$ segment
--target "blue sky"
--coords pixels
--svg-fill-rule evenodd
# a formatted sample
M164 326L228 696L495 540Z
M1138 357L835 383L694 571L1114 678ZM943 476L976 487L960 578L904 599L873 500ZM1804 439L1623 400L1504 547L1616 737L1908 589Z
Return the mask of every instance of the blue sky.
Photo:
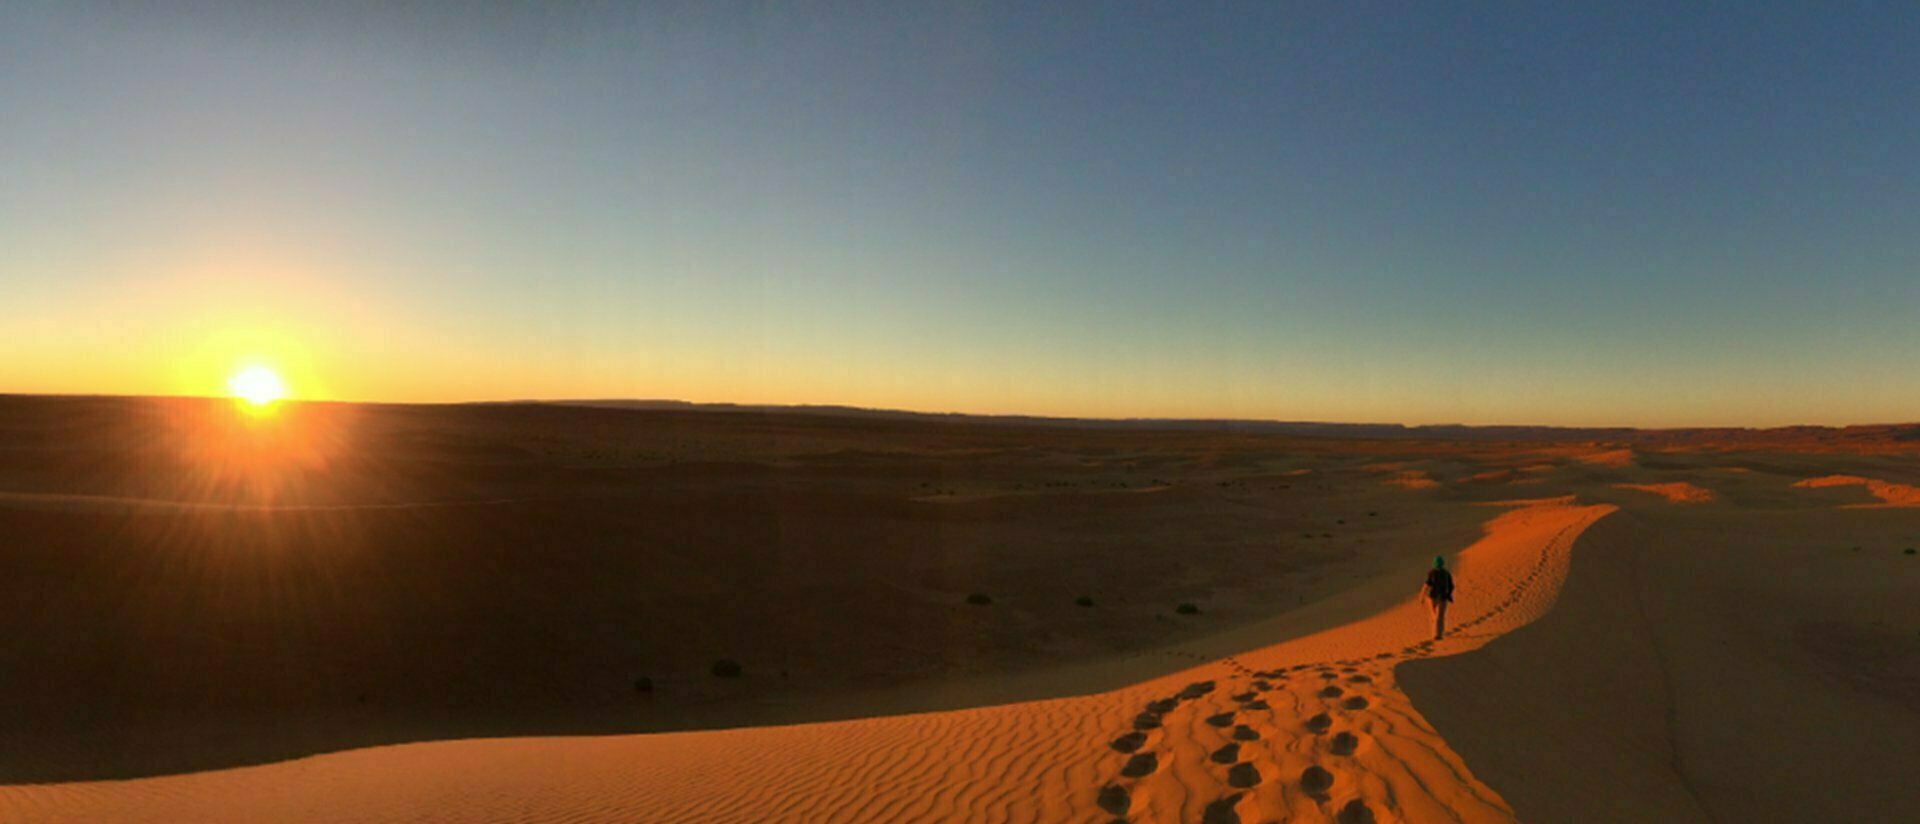
M307 397L427 401L531 397L659 397L1077 415L1664 425L1913 420L1920 400L1907 366L1920 351L1920 152L1920 11L1896 4L1221 4L1095 4L1035 12L1020 5L821 4L780 8L711 3L477 13L455 4L347 4L293 12L32 2L11 8L0 32L0 124L0 324L0 391L212 393L237 362L266 361Z

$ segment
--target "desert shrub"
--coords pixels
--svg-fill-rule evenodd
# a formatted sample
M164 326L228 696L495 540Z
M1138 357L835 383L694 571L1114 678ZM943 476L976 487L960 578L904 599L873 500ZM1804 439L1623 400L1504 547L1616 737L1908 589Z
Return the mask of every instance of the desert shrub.
M1082 595L1075 599L1076 605L1082 607L1092 607L1094 603L1093 599L1089 596Z
M1196 605L1190 602L1183 602L1176 607L1176 613L1183 615L1196 615L1200 613L1200 608Z
M967 596L966 603L977 606L991 605L992 601L991 597L983 593L972 593Z
M715 661L710 669L714 676L724 678L737 678L742 676L743 669L740 663L734 660L722 658Z

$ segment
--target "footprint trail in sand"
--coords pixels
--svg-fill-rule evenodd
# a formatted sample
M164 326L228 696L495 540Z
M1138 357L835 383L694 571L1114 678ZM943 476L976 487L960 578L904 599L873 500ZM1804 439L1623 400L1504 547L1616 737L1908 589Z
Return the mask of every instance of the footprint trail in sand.
M1511 821L1512 812L1496 792L1479 782L1394 686L1393 669L1399 661L1468 651L1546 612L1564 577L1572 539L1607 508L1555 506L1520 510L1498 519L1489 532L1530 522L1531 529L1558 526L1529 559L1511 551L1493 560L1471 549L1461 557L1480 583L1481 598L1462 593L1459 612L1471 616L1440 641L1425 639L1424 613L1410 603L1357 624L1220 661L1197 670L1216 677L1190 683L1175 694L1148 702L1140 713L1155 732L1124 735L1110 746L1131 753L1132 764L1154 764L1154 770L1120 769L1100 788L1101 808L1121 820L1238 822L1274 819L1353 821L1424 820Z

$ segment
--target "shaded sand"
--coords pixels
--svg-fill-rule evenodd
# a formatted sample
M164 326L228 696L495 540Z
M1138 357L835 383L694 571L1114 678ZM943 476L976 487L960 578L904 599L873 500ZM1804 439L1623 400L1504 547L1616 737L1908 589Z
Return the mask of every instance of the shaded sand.
M1401 820L1508 821L1514 817L1504 798L1481 781L1395 686L1397 663L1470 651L1547 613L1566 578L1574 539L1614 507L1543 504L1505 512L1486 524L1486 534L1452 561L1460 582L1449 637L1433 643L1425 611L1414 599L1353 623L1223 659L1203 660L1184 672L1093 695L956 711L794 726L593 738L521 738L434 742L357 750L262 766L139 780L0 787L0 819L10 822L97 821L655 821L876 820L1090 821L1122 816L1134 821Z
M1681 822L1920 821L1920 794L1911 775L1920 755L1920 562L1888 538L1920 534L1920 512L1900 509L1779 511L1656 505L1623 508L1581 536L1576 564L1551 614L1467 658L1415 662L1399 668L1399 684L1481 780L1499 789L1521 820Z
M1684 504L1704 503L1713 500L1715 496L1712 491L1687 482L1669 482L1665 483L1626 483L1612 484L1616 488L1647 492L1660 496L1671 503Z
M961 504L1011 497L1030 497L1048 494L1042 490L1024 491L963 492L945 493L914 497L909 500L930 503ZM1088 490L1079 494L1133 494L1163 492L1174 488L1169 485L1154 485L1145 487L1099 490Z
M1865 486L1868 492L1885 502L1881 504L1859 504L1851 506L1860 507L1885 506L1894 507L1920 507L1920 487L1904 484L1893 483L1851 475L1829 475L1798 481L1792 485L1797 488L1824 488L1859 485Z

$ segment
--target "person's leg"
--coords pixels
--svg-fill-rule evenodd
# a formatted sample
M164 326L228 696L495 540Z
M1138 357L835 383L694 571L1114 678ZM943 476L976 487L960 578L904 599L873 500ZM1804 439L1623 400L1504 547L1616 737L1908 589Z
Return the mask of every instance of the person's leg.
M1449 602L1445 600L1433 600L1434 608L1434 618L1435 640L1439 639L1444 635L1445 613Z

